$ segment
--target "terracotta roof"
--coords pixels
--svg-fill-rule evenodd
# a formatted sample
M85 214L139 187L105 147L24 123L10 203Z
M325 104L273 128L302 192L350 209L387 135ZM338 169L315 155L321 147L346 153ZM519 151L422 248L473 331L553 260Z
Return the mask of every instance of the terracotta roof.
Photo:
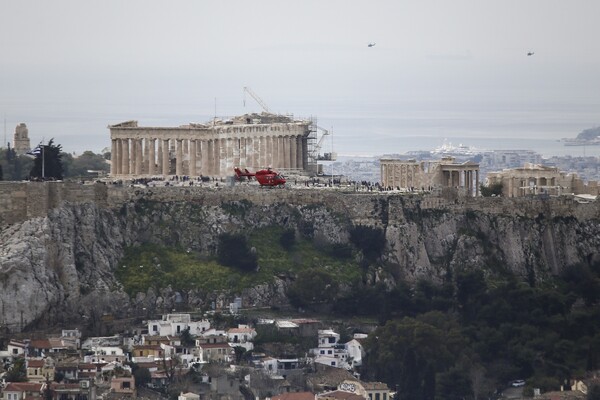
M161 346L159 345L137 345L133 347L133 350L162 350Z
M311 392L291 392L289 393L285 393L275 396L274 396L270 399L274 400L313 400L315 399L315 395Z
M385 383L379 382L361 382L361 384L365 390L389 390L389 388Z
M39 392L42 390L43 384L39 383L21 382L9 382L4 389L4 392Z
M78 367L80 370L85 369L91 369L95 370L97 369L97 365L93 363L82 363L78 365Z
M38 340L31 340L29 344L30 349L31 348L40 349L51 349L52 347L49 340L45 339L40 339Z
M344 369L334 367L317 363L315 365L315 372L308 374L307 379L313 385L312 389L315 390L317 386L338 387L343 381L348 380L356 381L356 378L351 373Z
M364 397L354 393L337 390L336 391L325 393L323 393L317 396L320 399L326 398L340 400L365 400L365 398Z
M27 359L27 367L30 368L41 368L43 367L45 363L43 359Z

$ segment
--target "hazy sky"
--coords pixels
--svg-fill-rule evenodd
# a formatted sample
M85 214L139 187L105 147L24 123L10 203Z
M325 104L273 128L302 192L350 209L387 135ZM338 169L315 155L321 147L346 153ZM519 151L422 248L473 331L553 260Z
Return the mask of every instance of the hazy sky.
M547 107L549 111L565 106L584 109L587 120L580 124L600 123L600 43L600 0L529 0L291 1L200 1L110 0L86 1L0 0L0 113L5 115L10 136L17 122L27 122L32 136L57 136L77 129L65 123L87 118L85 131L96 148L102 139L108 144L107 124L127 119L140 119L154 115L183 124L197 113L199 122L213 113L216 98L218 115L232 115L249 111L242 107L242 87L249 86L277 111L317 115L322 121L352 112L380 115L415 110L422 117L440 118L438 113L467 112L483 105L505 109Z

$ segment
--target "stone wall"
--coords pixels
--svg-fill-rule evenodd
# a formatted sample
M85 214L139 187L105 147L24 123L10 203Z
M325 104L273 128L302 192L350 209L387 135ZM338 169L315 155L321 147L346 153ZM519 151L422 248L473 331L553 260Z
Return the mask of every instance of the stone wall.
M600 209L597 203L579 204L568 197L532 198L460 198L443 197L431 195L389 194L385 192L360 192L324 189L264 189L252 186L219 187L132 187L99 183L85 184L66 182L0 182L0 224L14 224L31 218L46 216L49 210L59 207L63 203L79 203L92 202L103 208L120 208L123 204L143 199L162 202L190 202L210 206L217 206L225 202L246 201L267 206L281 203L297 206L323 205L337 213L349 216L354 223L385 226L389 223L402 223L405 219L405 213L428 209L453 211L466 210L479 211L491 214L511 215L533 218L543 213L546 217L560 216L565 217L572 216L582 220L600 217Z

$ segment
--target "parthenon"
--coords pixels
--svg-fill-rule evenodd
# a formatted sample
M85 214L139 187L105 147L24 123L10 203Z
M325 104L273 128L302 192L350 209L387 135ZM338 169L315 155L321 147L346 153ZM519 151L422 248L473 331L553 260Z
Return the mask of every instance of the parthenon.
M252 169L270 167L285 171L311 172L314 167L310 151L311 121L294 119L287 116L263 113L235 117L227 120L215 120L205 124L190 124L177 127L139 127L137 121L129 121L109 126L111 138L111 176L118 177L166 176L172 175L221 177L232 175L234 166Z

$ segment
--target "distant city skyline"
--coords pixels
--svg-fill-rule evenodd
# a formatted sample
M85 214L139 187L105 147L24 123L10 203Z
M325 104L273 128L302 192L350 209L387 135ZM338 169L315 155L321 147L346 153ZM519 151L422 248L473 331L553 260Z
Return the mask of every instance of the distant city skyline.
M216 113L221 117L262 110L248 97L244 108L242 87L249 86L277 112L318 117L320 123L336 131L335 145L340 153L384 153L411 137L428 137L440 145L444 138L535 138L556 140L600 124L600 58L595 40L600 34L596 19L600 12L599 2L583 1L433 1L306 1L300 2L246 1L108 1L98 2L28 0L2 3L0 19L0 42L3 54L0 64L0 117L5 118L8 140L19 122L27 123L32 141L53 138L67 151L100 150L109 145L107 125L135 118L145 125L171 125L205 121Z

